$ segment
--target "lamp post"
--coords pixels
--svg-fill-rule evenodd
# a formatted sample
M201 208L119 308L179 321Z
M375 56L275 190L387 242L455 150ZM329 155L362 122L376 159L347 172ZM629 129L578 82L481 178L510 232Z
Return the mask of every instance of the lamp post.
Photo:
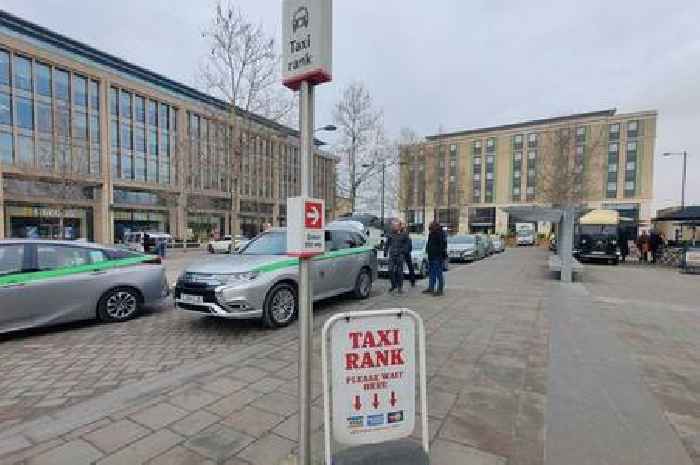
M681 206L681 210L684 210L685 206L686 181L687 175L687 151L683 150L685 151L679 152L667 152L663 153L664 158L669 158L673 156L683 156L682 181L682 191Z

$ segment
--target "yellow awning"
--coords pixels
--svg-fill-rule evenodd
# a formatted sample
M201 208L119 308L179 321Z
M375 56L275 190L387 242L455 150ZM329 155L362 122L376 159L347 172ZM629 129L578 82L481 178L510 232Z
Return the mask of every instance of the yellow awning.
M593 210L580 218L579 223L582 224L605 225L615 225L619 223L619 212L614 210L596 209L598 210Z

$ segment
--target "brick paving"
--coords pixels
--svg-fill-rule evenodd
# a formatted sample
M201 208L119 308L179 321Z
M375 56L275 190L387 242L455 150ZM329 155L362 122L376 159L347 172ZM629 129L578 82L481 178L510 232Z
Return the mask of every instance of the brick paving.
M30 358L21 353L21 346L42 347L33 353L37 363L50 370L52 345L64 355L75 357L67 367L86 368L72 378L80 383L70 389L94 392L52 408L29 405L27 414L8 418L0 434L0 464L61 463L278 465L295 451L297 436L296 385L297 325L280 331L265 331L256 326L181 315L165 307L125 325L110 326L82 325L59 331L44 331L4 340L0 348L13 348L11 360L0 360L0 367L21 360L13 379L24 380L20 373L32 374ZM409 289L403 297L390 297L380 289L367 301L336 299L317 306L316 330L334 312L356 309L410 307L422 313L428 334L429 418L432 465L462 464L504 465L545 463L545 425L548 399L552 323L545 309L550 286L545 268L546 252L535 249L516 249L471 265L453 265L447 276L446 295L440 299L420 295L421 288ZM697 281L677 281L677 274L659 275L655 271L628 267L593 267L586 272L583 284L601 309L601 315L642 370L644 380L696 464L700 442L700 390L697 328L700 317L694 295ZM140 371L130 379L123 368L115 378L122 381L105 390L81 381L92 360L115 360L97 349L106 345L122 356L122 362L139 361ZM320 341L315 341L312 424L312 440L317 463L321 463L322 441L321 426ZM23 396L9 383L0 386L0 394L10 402ZM61 344L90 348L85 359ZM61 378L42 388L52 392L65 379ZM172 363L165 368L151 370L162 358ZM107 377L113 370L96 371ZM25 389L37 389L30 381Z

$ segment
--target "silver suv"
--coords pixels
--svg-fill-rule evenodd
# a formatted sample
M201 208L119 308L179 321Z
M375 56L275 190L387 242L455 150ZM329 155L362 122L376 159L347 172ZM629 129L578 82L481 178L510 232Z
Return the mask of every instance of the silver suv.
M298 276L298 259L286 255L286 229L276 228L255 237L239 254L211 259L188 265L178 278L174 294L176 307L182 310L232 319L261 319L266 326L274 328L286 326L297 316L298 306L297 290ZM360 232L339 226L328 227L325 233L325 253L314 258L312 262L312 273L314 297L315 301L350 292L357 298L363 299L369 297L377 272L376 250L366 246L366 239Z

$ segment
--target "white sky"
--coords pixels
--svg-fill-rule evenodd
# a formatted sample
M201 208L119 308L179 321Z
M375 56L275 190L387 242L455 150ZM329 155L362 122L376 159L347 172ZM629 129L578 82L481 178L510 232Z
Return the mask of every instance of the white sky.
M435 133L440 126L449 131L615 107L622 112L655 109L659 111L655 164L655 194L657 207L680 203L681 158L663 159L661 152L689 150L687 204L700 204L700 35L696 22L700 16L700 2L637 0L540 1L470 0L334 0L334 82L317 90L317 126L331 122L332 106L344 85L354 80L364 80L384 114L388 133L395 137L402 126L411 127L423 136ZM120 0L115 2L75 0L4 0L2 9L187 84L195 84L197 64L207 49L200 34L211 14L214 0ZM237 2L252 19L262 22L271 35L280 36L280 0L242 0Z

